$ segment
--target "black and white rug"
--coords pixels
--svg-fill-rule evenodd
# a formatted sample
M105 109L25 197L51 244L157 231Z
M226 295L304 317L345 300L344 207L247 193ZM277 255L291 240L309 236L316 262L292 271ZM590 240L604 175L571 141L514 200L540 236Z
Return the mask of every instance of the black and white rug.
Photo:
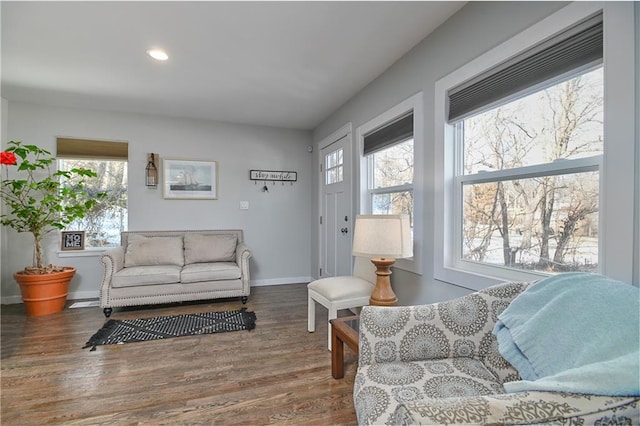
M119 320L112 319L106 322L102 328L90 338L83 348L90 348L93 352L98 345L118 344L161 339L183 336L209 334L232 331L251 330L255 328L256 314L243 308L239 310L216 312L210 312L137 319Z

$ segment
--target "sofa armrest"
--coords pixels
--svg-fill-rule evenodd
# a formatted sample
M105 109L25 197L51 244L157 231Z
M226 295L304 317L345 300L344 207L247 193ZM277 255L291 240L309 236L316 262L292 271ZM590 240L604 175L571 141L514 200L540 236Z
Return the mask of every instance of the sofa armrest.
M490 358L489 363L493 362L496 369L504 368L509 366L499 354L495 337L492 332L498 316L518 294L522 292L529 284L525 283L503 283L456 299L428 305L390 307L364 306L361 313L359 349L359 365L365 365L375 363L404 361L415 361L455 357L468 357L482 359Z
M108 307L109 292L113 275L124 268L124 248L120 246L108 249L100 255L100 262L104 265L103 276L100 292L101 307Z
M398 405L394 413L394 425L473 424L511 424L516 425L561 422L565 424L593 424L608 423L603 419L618 419L619 423L630 424L637 424L639 420L640 397L617 397L549 392L521 392L523 393L502 394L468 397L457 397L417 400Z
M119 271L124 268L124 260L125 254L123 246L119 246L108 249L100 255L100 260L105 267L105 275L111 276L115 273Z
M252 257L252 253L248 247L244 242L239 242L236 248L236 264L240 267L241 271L243 286L247 291L250 284L249 259Z
M252 255L251 251L250 250L247 245L243 242L239 242L236 248L236 263L239 265L243 262L248 260Z

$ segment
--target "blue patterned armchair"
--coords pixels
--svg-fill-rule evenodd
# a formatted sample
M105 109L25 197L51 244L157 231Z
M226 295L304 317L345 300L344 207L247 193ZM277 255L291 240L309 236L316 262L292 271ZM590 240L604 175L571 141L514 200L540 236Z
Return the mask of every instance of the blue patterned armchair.
M603 421L608 424L639 424L639 397L615 397L540 391L534 392L505 393L503 386L505 382L520 380L519 372L501 356L496 339L492 331L499 315L530 283L505 283L450 301L428 305L400 307L365 306L361 312L359 352L359 363L354 385L354 403L359 424L527 424L549 422L576 424L596 424Z

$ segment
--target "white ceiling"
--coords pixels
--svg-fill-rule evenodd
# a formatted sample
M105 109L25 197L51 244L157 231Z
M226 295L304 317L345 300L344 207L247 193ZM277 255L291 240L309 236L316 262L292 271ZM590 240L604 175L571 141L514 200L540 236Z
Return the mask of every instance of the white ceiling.
M299 129L312 129L463 6L465 2L397 2L367 1L345 2L248 2L186 1L164 2L20 2L2 1L1 94L5 99L74 107L146 113ZM163 47L171 57L165 62L157 62L144 54L150 47Z

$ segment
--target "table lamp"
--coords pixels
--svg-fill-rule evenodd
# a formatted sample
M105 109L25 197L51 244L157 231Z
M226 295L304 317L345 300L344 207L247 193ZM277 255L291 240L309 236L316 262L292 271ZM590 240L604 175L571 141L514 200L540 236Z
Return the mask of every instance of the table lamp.
M411 233L408 215L356 215L352 252L353 256L369 257L376 268L376 285L370 297L370 304L380 306L394 306L397 302L397 298L390 285L390 268L397 258L404 258L413 256Z

